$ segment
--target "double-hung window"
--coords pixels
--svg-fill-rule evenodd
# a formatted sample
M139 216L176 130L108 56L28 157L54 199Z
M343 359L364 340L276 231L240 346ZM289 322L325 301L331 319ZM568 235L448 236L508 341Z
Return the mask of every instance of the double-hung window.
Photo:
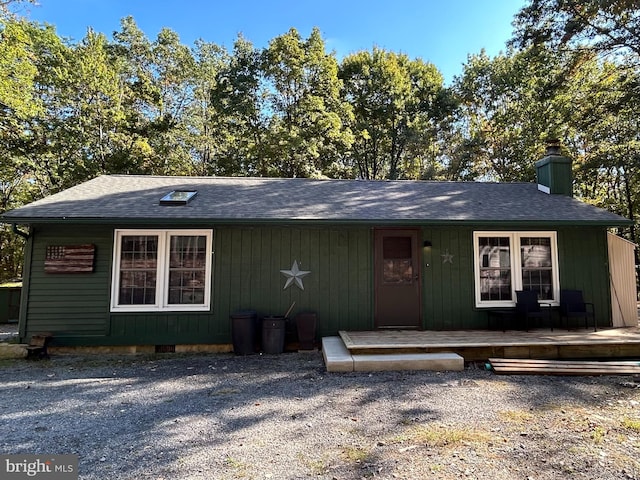
M115 234L111 302L111 311L205 311L210 310L212 230L116 230Z
M473 232L476 307L509 307L515 305L515 292L519 290L533 290L537 292L539 300L554 305L559 304L559 282L556 232Z

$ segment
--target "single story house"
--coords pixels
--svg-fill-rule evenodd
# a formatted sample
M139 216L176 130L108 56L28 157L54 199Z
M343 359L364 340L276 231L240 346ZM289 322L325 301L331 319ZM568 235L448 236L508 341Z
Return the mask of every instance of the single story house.
M487 329L487 310L514 306L516 290L538 290L540 301L558 306L560 289L581 289L587 302L594 302L599 326L613 325L607 230L632 223L622 217L572 198L571 161L552 149L537 163L538 183L508 183L340 180L105 175L1 215L0 220L27 238L19 333L25 341L34 333L51 332L54 346L227 345L231 342L230 314L251 308L261 315L283 314L295 302L294 312L317 312L319 335L335 335L338 330L406 329L443 330Z

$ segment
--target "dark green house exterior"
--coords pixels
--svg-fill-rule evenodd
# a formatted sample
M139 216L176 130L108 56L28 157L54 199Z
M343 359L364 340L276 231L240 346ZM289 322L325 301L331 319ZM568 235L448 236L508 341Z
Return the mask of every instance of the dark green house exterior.
M25 339L38 332L52 333L54 346L230 344L230 314L251 308L260 315L283 314L295 300L294 312L317 312L320 335L334 335L339 330L368 330L378 328L416 328L428 330L487 329L488 309L513 306L516 289L537 289L542 301L557 305L560 288L582 289L587 300L595 304L599 326L609 326L611 315L606 235L609 227L628 224L629 220L571 198L560 184L565 170L548 157L539 163L546 184L508 183L381 181L190 177L103 176L5 214L0 218L27 236L19 335ZM180 192L162 202L163 197L173 191ZM197 192L190 200L181 192Z

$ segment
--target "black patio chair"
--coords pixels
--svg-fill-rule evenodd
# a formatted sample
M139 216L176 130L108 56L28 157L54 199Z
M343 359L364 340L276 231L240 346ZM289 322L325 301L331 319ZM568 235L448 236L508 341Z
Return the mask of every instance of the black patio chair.
M553 325L550 321L550 308L543 309L538 300L538 293L533 290L524 290L522 291L516 291L516 304L515 309L517 318L524 321L525 330L529 331L529 323L530 319L546 319L551 326L551 330L553 330Z
M562 290L560 294L560 313L561 323L566 318L567 326L567 330L569 330L569 320L572 318L582 318L585 322L585 328L588 328L589 319L592 319L593 323L594 331L597 331L597 326L596 321L594 303L584 302L582 290Z

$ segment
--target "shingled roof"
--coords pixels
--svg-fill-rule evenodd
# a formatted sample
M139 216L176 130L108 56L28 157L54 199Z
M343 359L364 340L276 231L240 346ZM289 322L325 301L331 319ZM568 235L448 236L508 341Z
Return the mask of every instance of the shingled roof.
M627 219L569 197L542 193L534 183L507 183L333 180L227 177L183 177L108 175L97 178L4 214L0 218L5 223L25 224L46 223L102 223L171 224L234 223L300 223L435 224L465 223L484 224L504 223L517 224L585 224L611 226L631 223ZM172 190L196 190L198 195L185 206L160 206L160 199Z

